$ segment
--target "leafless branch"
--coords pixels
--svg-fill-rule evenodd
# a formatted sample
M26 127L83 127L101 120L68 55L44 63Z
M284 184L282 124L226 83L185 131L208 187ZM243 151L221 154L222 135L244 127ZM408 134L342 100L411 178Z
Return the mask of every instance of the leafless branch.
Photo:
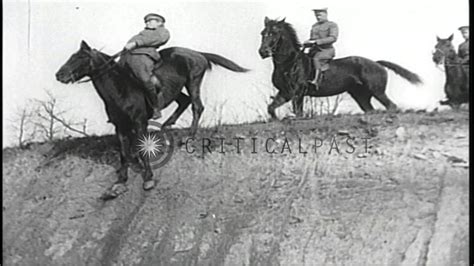
M17 144L21 148L25 147L26 144L34 139L35 135L35 128L33 127L32 118L33 114L31 109L27 107L22 108L17 110L17 114L15 118L11 120L12 126L16 131Z
M57 137L57 134L61 131L61 127L66 130L85 136L89 136L86 131L87 127L87 118L82 122L67 121L64 116L69 110L63 110L59 108L58 101L57 97L50 91L46 90L47 98L46 100L35 100L36 104L39 105L39 110L37 116L40 120L35 123L43 132L46 139L48 140L52 140ZM78 126L79 128L75 127Z

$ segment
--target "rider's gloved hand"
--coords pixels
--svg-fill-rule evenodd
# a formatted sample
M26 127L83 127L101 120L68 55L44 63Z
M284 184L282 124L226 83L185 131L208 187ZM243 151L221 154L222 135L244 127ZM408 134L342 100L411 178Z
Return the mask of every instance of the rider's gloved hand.
M131 50L135 48L136 47L136 43L134 42L129 42L131 43L127 43L124 48L124 50Z

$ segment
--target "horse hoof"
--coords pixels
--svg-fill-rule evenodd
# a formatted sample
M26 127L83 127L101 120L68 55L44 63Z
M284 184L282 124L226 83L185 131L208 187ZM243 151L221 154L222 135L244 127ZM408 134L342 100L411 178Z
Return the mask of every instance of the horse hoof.
M153 189L155 186L155 181L153 180L149 180L151 181L147 181L143 183L143 189L146 191Z
M124 185L126 184L119 183L118 184L114 184L111 188L107 189L101 196L100 199L104 201L110 200L113 199L126 192L129 189Z
M270 117L268 120L268 122L279 122L280 120L276 117Z
M142 166L138 163L135 163L131 165L131 168L133 172L137 173L141 173L143 170Z
M293 113L291 113L289 114L282 119L284 121L295 120L302 116L300 116Z

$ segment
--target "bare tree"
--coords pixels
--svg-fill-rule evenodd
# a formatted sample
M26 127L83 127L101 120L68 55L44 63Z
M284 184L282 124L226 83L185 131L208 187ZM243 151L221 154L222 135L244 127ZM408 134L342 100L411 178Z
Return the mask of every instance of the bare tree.
M336 114L340 106L340 103L344 100L343 94L339 94L339 95L331 97L318 98L308 97L305 100L306 111L306 116L313 117L317 115L321 115L325 114L332 115Z
M343 98L343 94L338 94L337 96L333 97L326 97L327 104L326 107L326 113L332 115L334 115L337 111L341 102L342 102ZM330 98L334 99L333 100L331 103Z
M17 143L20 148L25 148L26 144L34 140L36 134L36 130L33 119L34 115L33 111L28 106L17 109L17 111L14 118L10 120L13 128L16 132L16 137Z
M46 140L50 141L58 137L58 135L63 129L65 134L72 132L85 136L89 136L86 131L87 127L87 119L85 119L81 122L75 122L71 120L68 120L64 117L68 110L63 110L59 107L57 98L53 95L50 91L46 90L47 98L46 100L35 100L38 106L38 109L36 115L38 119L35 121L35 125L42 131L43 135Z

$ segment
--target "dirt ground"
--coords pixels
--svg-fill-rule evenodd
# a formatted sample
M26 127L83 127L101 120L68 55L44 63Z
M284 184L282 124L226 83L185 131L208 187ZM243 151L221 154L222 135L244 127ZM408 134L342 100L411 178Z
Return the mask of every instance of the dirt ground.
M178 145L170 162L153 173L159 187L149 192L143 192L141 176L130 170L129 191L112 201L102 202L97 197L116 180L118 161L117 143L113 136L63 140L55 143L35 144L24 150L5 148L3 160L3 260L5 265L333 265L468 265L468 184L469 111L460 110L439 112L377 113L366 115L324 116L311 119L255 124L224 126L201 130L192 142L195 153L186 152L186 130L173 130ZM201 145L204 138L212 139L211 153ZM234 138L242 138L239 154ZM221 153L220 138L223 138L225 153Z

